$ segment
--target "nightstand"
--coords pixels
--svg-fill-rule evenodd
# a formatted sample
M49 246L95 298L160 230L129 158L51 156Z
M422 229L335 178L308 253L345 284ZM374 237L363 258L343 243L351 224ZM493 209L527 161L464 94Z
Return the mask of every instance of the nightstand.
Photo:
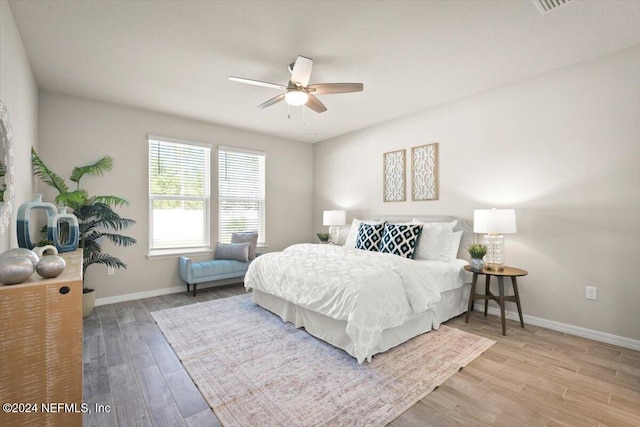
M504 267L504 271L493 271L485 268L481 271L472 270L470 266L466 265L464 269L473 273L473 277L468 306L465 322L468 324L470 313L473 308L474 301L479 299L485 301L484 315L487 316L488 306L488 300L492 299L500 306L502 327L502 334L506 336L505 311L505 302L515 302L517 306L521 327L524 328L524 324L517 284L516 277L525 276L528 272L521 269L510 267ZM485 288L485 294L476 294L476 288L477 280L479 275L486 275ZM510 277L514 291L514 296L504 296L504 277ZM499 295L494 295L490 290L490 281L492 275L498 278Z

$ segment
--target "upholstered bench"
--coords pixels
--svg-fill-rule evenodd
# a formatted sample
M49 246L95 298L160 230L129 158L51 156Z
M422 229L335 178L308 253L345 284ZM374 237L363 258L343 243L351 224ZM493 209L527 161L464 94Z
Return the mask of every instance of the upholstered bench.
M259 255L256 251L257 247L258 232L251 231L247 232L234 232L231 236L231 243L217 243L214 255L214 259L197 262L193 261L187 257L179 257L179 274L181 279L186 282L188 293L190 290L190 286L193 285L193 296L196 297L197 284L205 282L212 282L226 279L239 278L243 278L252 260Z
M193 296L196 295L197 284L202 283L234 278L243 278L251 262L245 262L234 260L218 259L195 262L189 258L184 256L179 258L179 270L180 278L186 282L187 292L191 291L189 286L193 285Z

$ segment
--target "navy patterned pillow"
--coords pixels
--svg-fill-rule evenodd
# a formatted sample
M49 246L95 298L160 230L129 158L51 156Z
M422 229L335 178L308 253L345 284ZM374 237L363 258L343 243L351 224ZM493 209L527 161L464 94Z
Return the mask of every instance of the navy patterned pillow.
M422 224L391 224L387 223L384 228L382 239L380 246L380 252L385 253L389 253L412 259L416 245L417 240L422 230Z
M355 248L358 249L372 251L379 251L379 246L382 239L382 235L384 228L384 223L380 224L370 224L362 223L359 225Z

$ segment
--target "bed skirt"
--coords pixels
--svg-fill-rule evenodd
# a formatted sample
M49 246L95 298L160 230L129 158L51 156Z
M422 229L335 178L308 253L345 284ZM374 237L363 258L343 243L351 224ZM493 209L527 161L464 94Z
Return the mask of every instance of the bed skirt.
M304 327L308 333L345 351L353 357L355 353L354 344L346 332L347 322L333 319L322 314L297 306L278 297L253 289L252 294L252 299L255 303L277 315L285 321L293 324L298 328ZM443 292L440 300L434 309L427 310L418 317L400 326L384 330L380 341L368 357L381 353L431 329L437 329L441 323L466 311L468 303L470 284L466 284L459 288Z

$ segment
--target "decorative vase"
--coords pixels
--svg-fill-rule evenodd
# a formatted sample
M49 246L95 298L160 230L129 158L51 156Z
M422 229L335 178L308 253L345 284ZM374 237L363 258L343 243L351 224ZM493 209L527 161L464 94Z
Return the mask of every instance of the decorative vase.
M13 257L11 258L5 258L0 260L0 283L7 285L19 284L28 279L34 273L34 266L31 260L26 257Z
M94 308L95 304L95 290L91 289L83 289L83 318L90 316Z
M472 270L479 271L483 270L484 264L484 263L483 259L479 258L471 258L470 261L470 266Z
M47 240L52 241L57 249L58 253L69 252L77 249L79 242L79 224L75 215L67 212L67 207L60 207L58 212L53 216L48 216L47 231Z
M36 246L33 250L34 253L40 258L47 255L56 255L58 254L58 250L55 246L51 245L46 245L44 246Z
M65 260L61 257L57 255L46 255L41 258L36 267L36 272L42 277L46 279L49 278L54 278L58 276L63 272L66 265Z
M34 267L34 269L39 261L39 257L34 251L24 248L15 248L6 251L0 255L0 259L7 259L19 257L20 258L26 258L30 260Z
M29 224L31 216L31 211L38 209L44 210L47 215L47 224L50 218L58 214L58 212L54 204L42 201L42 194L36 194L33 201L22 204L19 208L17 214L17 233L18 245L22 248L33 249L35 246L30 237L30 229Z

